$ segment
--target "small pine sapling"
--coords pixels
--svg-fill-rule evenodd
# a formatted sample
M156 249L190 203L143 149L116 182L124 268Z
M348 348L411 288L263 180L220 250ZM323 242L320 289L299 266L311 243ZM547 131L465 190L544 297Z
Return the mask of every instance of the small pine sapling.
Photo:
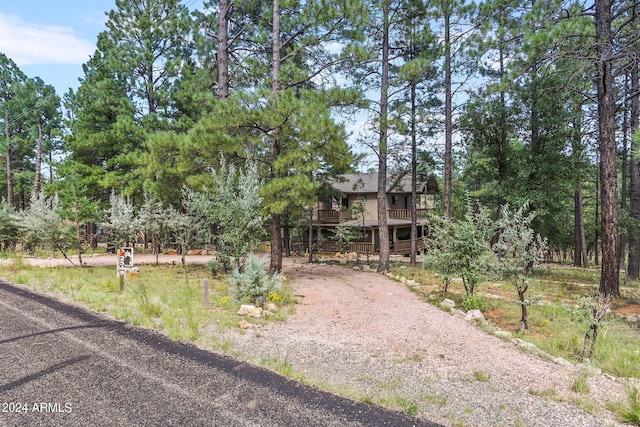
M266 261L251 253L248 257L247 261L242 271L236 267L229 278L229 293L231 298L236 302L246 302L255 303L261 298L266 300L272 294L280 294L282 285L279 274L269 275L266 269Z

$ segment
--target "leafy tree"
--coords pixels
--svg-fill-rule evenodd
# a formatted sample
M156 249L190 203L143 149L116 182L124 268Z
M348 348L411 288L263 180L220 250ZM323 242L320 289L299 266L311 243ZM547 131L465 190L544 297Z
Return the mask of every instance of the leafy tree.
M425 251L423 257L423 261L425 268L432 269L440 274L444 283L444 292L448 292L449 285L456 272L456 265L457 255L453 250L453 236L450 230L451 224L451 220L444 217L434 216L429 220L427 238L425 238Z
M244 169L229 163L222 156L219 167L212 174L213 183L212 190L192 191L187 192L193 211L198 210L198 215L202 215L202 226L213 231L217 249L225 269L232 261L236 268L242 269L244 258L247 254L256 249L264 234L264 219L260 213L262 206L262 199L260 195L260 180L255 162L249 162Z
M516 211L512 211L507 204L501 208L501 215L498 226L501 231L497 241L492 247L497 256L496 271L501 278L511 283L517 289L517 300L521 308L521 319L519 325L520 332L528 329L528 306L538 303L539 297L530 298L526 296L530 284L529 279L533 268L540 263L548 244L530 227L535 217L535 213L528 213L529 205L526 203Z
M260 180L258 176L257 165L253 162L248 164L244 170L238 169L232 164L228 165L223 159L219 168L213 174L215 192L213 199L214 221L219 226L217 240L220 251L226 257L232 259L238 268L243 265L243 258L249 253L256 249L264 234L264 219L260 214L262 199L260 195Z
M51 250L54 253L59 250L68 260L67 253L68 249L73 247L73 240L74 233L73 224L62 219L58 212L60 206L58 196L46 197L42 191L39 195L31 197L31 201L29 207L25 210L17 214L20 239L24 247L29 253L33 253L38 247Z
M87 231L88 226L98 220L97 213L99 209L98 203L90 199L87 194L87 188L81 182L80 177L76 174L71 174L62 178L53 188L57 188L59 192L57 193L60 199L60 216L75 226L75 234L74 245L77 251L79 262L81 266L83 265L82 256L85 246L88 240Z
M175 229L179 215L177 211L171 206L165 207L162 201L154 202L147 192L143 204L140 208L137 215L137 219L140 224L141 229L145 234L146 238L151 241L152 249L152 253L156 255L156 264L158 264L159 255L163 247L172 243L175 236Z
M210 200L207 195L200 192L193 191L185 186L182 190L183 210L175 219L174 223L171 227L175 232L176 241L180 246L181 259L184 270L186 282L188 283L188 272L186 260L187 251L211 241L212 227L210 214L209 210L211 205Z
M6 165L7 202L11 207L16 205L16 197L18 207L23 208L28 202L33 175L33 169L31 161L34 153L32 142L34 123L34 111L38 110L34 82L28 79L11 59L7 58L4 54L0 54L0 109L3 113L0 119L4 126L4 156L3 160Z
M107 13L106 30L103 35L111 41L113 49L108 52L110 56L109 61L114 69L121 73L127 80L128 96L142 109L143 115L151 120L145 125L148 131L156 128L160 125L154 122L159 118L166 118L170 116L171 97L176 79L180 76L181 63L189 58L191 50L189 43L191 36L191 21L188 16L188 8L178 0L116 0L114 9Z
M69 154L64 160L59 169L61 175L76 173L93 198L104 206L108 206L112 189L116 188L126 194L133 194L138 191L139 184L132 179L133 172L139 160L134 155L143 140L143 133L136 125L134 105L127 95L126 82L110 66L109 61L113 47L105 36L101 35L98 39L97 49L92 58L83 66L85 75L77 92L70 91L65 98L67 113L66 123L71 133L65 137L65 149Z
M478 203L474 205L468 197L466 211L463 218L456 220L441 219L436 226L430 228L433 238L433 242L425 257L425 266L434 268L445 275L445 286L447 286L450 276L455 273L462 278L467 298L473 297L478 284L486 275L492 260L491 239L495 231L495 225L488 209Z
M0 203L0 242L3 251L14 250L19 237L19 227L15 209L12 207L3 199Z
M140 225L134 214L134 206L128 197L117 193L113 190L110 197L110 208L106 210L104 219L100 225L101 229L109 236L109 241L117 247L124 246L135 241L135 237L140 231Z

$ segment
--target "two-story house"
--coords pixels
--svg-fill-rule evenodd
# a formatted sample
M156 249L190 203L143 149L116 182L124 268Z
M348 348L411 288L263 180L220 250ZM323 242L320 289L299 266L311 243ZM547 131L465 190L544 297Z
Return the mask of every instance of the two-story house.
M380 245L378 216L377 187L378 173L343 174L342 179L331 182L331 191L335 195L320 201L314 215L314 241L321 232L323 252L339 252L340 246L335 237L335 230L341 224L351 227L360 235L347 247L348 252L368 253L372 254L379 252ZM387 184L387 219L391 252L393 254L408 254L410 250L410 236L412 212L411 207L411 179L408 175L398 179L389 178ZM434 208L438 191L437 180L431 179L426 183L418 184L417 204L418 248L425 247L422 240L427 211Z

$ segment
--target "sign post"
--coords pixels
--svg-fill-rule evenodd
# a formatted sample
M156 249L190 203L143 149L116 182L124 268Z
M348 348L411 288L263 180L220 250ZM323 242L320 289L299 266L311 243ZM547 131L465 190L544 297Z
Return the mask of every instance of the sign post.
M125 252L122 248L119 253L119 263L118 270L120 282L120 294L122 294L124 290L124 286L125 266Z

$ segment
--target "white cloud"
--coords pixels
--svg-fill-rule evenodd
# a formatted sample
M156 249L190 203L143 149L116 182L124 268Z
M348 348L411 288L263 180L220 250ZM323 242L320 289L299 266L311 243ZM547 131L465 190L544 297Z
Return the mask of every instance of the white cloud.
M95 49L95 45L74 35L72 29L68 27L48 25L26 22L14 16L5 15L0 13L0 51L9 57L19 66L38 64L80 64L86 62Z

